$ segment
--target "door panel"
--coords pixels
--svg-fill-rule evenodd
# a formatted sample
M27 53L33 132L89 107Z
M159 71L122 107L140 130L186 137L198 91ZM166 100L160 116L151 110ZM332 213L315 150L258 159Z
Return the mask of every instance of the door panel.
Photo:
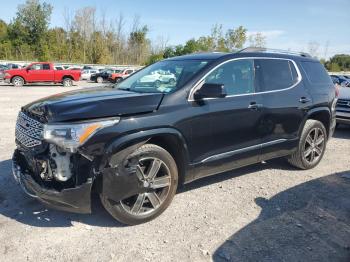
M223 84L228 95L226 98L212 99L207 99L191 102L192 106L193 116L190 120L191 130L192 134L189 142L189 148L190 154L195 163L201 168L200 176L203 176L220 172L251 163L255 162L259 159L261 137L258 129L261 117L261 113L260 106L262 102L260 94L255 94L254 67L254 62L250 59L244 59L227 62L217 68L208 75L203 81L203 83Z
M260 95L245 95L247 96L230 97L221 99L207 100L204 105L194 109L197 116L191 120L192 132L192 139L188 142L191 155L195 157L194 159L195 163L200 163L203 169L201 173L202 176L214 173L220 172L251 163L257 162L260 152L260 147L261 139L258 128L260 124L261 112L262 111L248 108L251 102L261 103L261 99Z
M298 144L299 131L306 113L305 111L311 102L311 98L304 86L301 80L300 72L292 61L283 59L260 59L256 60L257 67L256 72L259 85L259 90L261 93L263 106L261 124L259 128L262 135L262 143L267 145L262 148L262 159L267 159L289 154L295 149ZM310 99L310 102L301 102L303 98Z
M35 64L33 65L32 65L30 70L28 70L28 81L31 82L50 82L54 81L54 74L53 70L50 69L50 65L48 64Z

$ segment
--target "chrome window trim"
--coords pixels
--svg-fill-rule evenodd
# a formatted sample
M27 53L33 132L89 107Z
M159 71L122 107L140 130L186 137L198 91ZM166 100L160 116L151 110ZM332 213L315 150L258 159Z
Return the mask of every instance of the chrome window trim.
M286 58L264 57L239 57L241 58L236 58L230 59L221 63L213 68L207 73L191 88L190 93L187 100L189 102L194 102L193 96L196 91L200 88L203 83L203 80L210 74L219 67L225 64L234 61L251 59L249 60L266 59L283 60L292 62L295 68L298 75L298 80L296 83L289 87L283 89L267 91L249 93L245 94L229 95L224 98L203 98L202 100L224 99L226 98L244 96L260 94L271 93L279 92L288 90L293 88L299 84L302 80L302 76L299 68L296 63L293 59Z
M288 140L286 139L278 139L276 140L275 140L259 144L243 148L214 155L208 157L199 162L203 164L204 163L221 159L235 155L239 153L247 152L252 150L262 148L273 145L285 142Z

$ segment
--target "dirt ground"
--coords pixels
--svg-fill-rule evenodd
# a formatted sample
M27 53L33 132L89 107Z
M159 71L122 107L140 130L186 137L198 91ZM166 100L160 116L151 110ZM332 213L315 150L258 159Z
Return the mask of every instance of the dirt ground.
M98 199L93 196L93 213L89 215L72 214L51 209L25 195L16 184L11 174L11 156L15 147L14 138L14 129L17 114L21 106L33 100L56 93L95 84L85 84L79 83L77 87L67 88L56 86L30 86L16 88L2 84L0 90L0 261L208 261L350 261L350 127L340 127L328 144L324 159L314 170L303 171L292 168L283 160L275 160L200 180L186 186L176 195L172 204L159 218L146 224L130 227L124 226L113 220L101 206Z

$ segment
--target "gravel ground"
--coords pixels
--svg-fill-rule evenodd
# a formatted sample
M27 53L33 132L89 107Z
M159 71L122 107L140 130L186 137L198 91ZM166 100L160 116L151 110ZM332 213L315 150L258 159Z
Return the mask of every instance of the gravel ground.
M21 106L33 100L52 94L84 86L95 86L89 82L72 88L37 86L16 88L2 84L0 88L0 175L0 261L199 261L350 261L350 128L344 127L337 130L333 139L329 142L325 156L319 166L312 170L302 171L292 168L282 160L275 160L200 180L186 186L176 195L171 205L159 218L146 224L130 227L123 226L113 220L102 208L97 198L93 196L93 215L81 215L52 210L25 195L15 183L11 174L11 155L15 147L14 140L14 128L17 113Z

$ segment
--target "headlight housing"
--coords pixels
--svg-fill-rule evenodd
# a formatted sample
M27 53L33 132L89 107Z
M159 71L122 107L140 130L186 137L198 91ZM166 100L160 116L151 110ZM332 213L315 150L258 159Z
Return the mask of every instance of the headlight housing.
M76 152L79 146L81 146L98 131L104 128L117 124L120 120L120 118L112 118L114 119L109 119L97 121L90 121L74 123L64 124L48 124L44 125L43 137L47 142L55 144L65 150L72 152Z

